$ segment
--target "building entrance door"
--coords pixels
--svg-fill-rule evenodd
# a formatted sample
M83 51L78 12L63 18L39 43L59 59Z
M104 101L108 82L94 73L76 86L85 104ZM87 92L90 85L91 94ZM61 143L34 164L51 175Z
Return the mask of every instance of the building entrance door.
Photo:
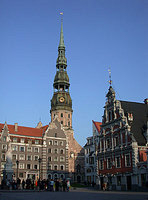
M103 186L104 180L103 182L103 177L100 177L100 182L101 190L103 190Z
M127 176L126 179L127 177L127 190L131 190L131 176Z

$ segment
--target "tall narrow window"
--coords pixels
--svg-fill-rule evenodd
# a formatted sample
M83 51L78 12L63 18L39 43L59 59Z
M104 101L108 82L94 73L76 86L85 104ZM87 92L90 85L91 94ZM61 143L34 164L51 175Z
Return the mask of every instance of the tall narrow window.
M109 121L111 121L111 112L109 112Z
M130 167L131 165L130 158L130 154L126 154L128 155L125 155L125 165L126 167Z

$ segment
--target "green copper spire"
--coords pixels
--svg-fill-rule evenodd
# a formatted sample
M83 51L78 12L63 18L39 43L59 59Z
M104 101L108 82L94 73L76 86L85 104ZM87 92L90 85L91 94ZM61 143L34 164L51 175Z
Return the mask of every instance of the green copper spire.
M56 63L56 69L57 69L53 84L54 92L51 102L51 113L61 110L72 112L72 102L69 91L70 84L69 82L69 78L67 72L67 60L65 56L65 49L63 33L63 20L61 17L61 27L60 38L60 42L58 48L58 57Z
M63 29L63 17L61 17L61 26L60 39L59 47L65 47L64 42Z

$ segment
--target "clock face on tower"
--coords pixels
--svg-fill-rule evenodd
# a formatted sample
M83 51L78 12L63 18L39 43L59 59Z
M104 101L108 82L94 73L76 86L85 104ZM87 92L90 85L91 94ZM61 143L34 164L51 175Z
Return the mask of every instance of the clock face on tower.
M65 97L60 97L60 102L63 103L65 99L63 98Z

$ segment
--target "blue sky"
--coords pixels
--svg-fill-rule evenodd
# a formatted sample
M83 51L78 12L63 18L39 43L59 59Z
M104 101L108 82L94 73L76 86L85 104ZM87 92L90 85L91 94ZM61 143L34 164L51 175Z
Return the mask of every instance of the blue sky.
M147 89L148 81L148 0L74 0L76 1L63 0L0 0L0 67L1 71L0 84L0 123L7 121L8 124L13 124L18 121L18 125L35 127L40 119L44 126L50 122L50 103L53 93L53 82L56 71L56 61L58 53L58 47L60 35L60 12L64 12L64 40L66 48L66 56L68 63L67 69L70 80L70 92L73 102L73 128L75 133L75 137L80 144L84 145L88 136L92 135L92 120L101 121L104 109L105 101L105 96L109 87L108 78L108 69L111 68L113 84L116 94L117 99L130 101L141 102L148 97Z

